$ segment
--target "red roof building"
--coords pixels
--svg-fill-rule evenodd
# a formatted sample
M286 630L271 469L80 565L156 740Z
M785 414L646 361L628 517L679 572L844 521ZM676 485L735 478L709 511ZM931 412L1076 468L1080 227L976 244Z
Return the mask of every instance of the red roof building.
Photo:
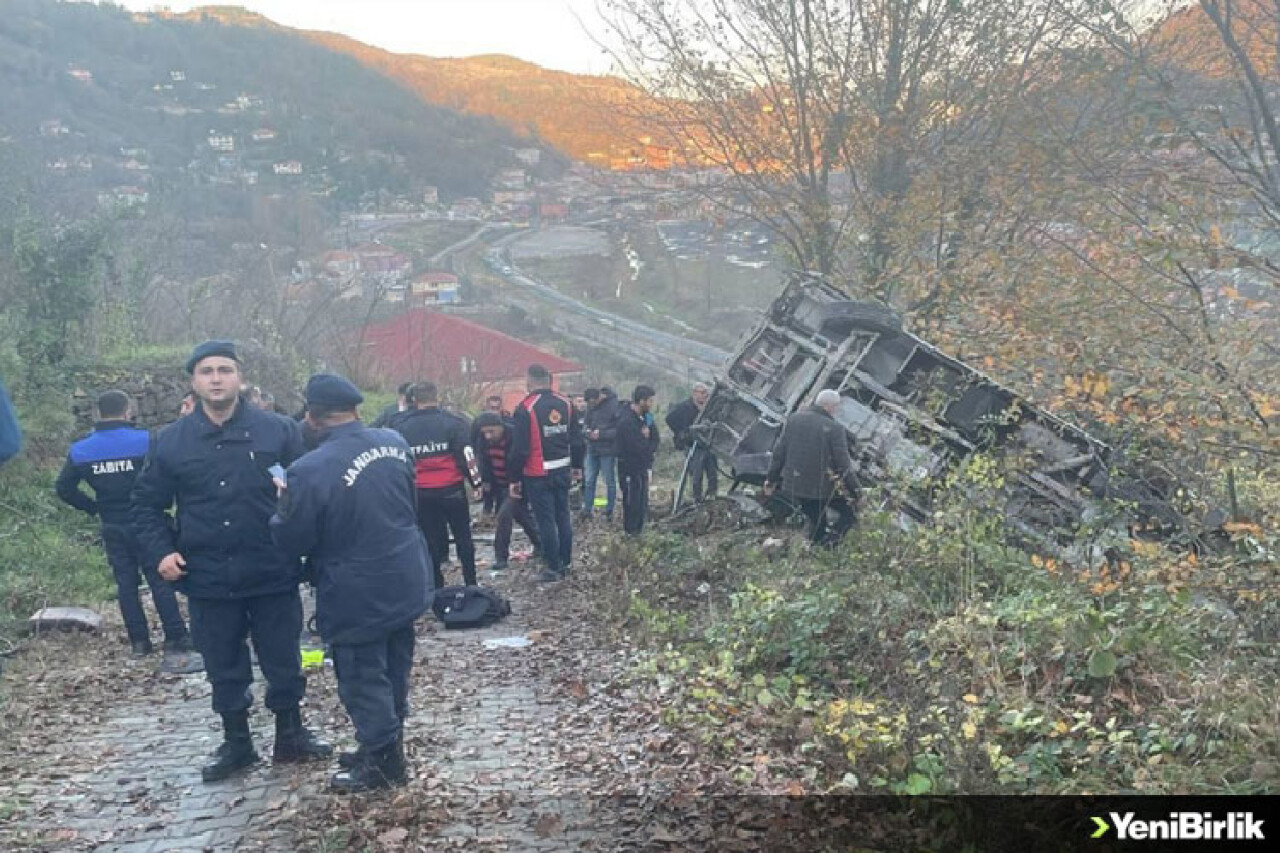
M357 339L359 373L369 380L392 386L403 381L427 381L471 395L501 394L508 409L525 395L525 372L531 364L540 363L553 373L557 388L575 385L584 368L579 364L538 348L518 339L453 315L417 308L385 322L366 326Z

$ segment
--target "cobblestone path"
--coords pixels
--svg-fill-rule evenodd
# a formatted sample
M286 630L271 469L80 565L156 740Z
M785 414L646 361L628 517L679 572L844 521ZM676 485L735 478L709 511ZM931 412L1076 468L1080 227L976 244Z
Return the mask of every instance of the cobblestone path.
M483 630L445 632L428 619L420 623L411 715L405 734L414 781L403 791L347 799L326 793L324 784L333 767L321 764L277 768L269 765L273 718L257 702L251 723L263 762L244 775L212 785L201 782L198 768L221 739L203 675L159 676L155 660L131 660L116 637L118 615L104 608L109 624L103 636L41 637L11 663L0 684L5 693L0 726L0 850L90 850L102 853L157 853L161 851L344 849L357 845L361 832L376 831L381 848L401 849L408 830L360 827L374 796L383 798L378 807L412 809L404 815L417 837L429 831L433 849L514 850L607 849L589 812L599 782L586 740L609 736L580 704L587 689L573 672L579 651L571 648L555 598L569 594L567 584L541 587L531 582L532 566L483 580L510 595L515 613L499 624ZM310 724L344 748L353 747L350 724L338 703L332 669L312 670L304 712ZM308 816L350 810L350 828L322 826ZM529 646L515 649L491 642L515 636L529 638ZM583 733L583 744L565 738L566 727Z

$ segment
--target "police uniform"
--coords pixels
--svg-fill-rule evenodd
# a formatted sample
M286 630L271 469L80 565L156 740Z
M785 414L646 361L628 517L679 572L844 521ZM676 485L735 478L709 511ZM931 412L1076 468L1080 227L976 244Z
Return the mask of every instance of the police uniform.
M143 560L130 521L130 495L150 445L150 433L119 419L96 422L93 433L73 444L55 485L57 495L69 505L99 519L104 547L117 587L117 597L126 632L135 652L142 654L151 652L148 622L139 595L140 580L145 577L164 630L166 651L188 651L190 644L187 629L177 603L173 585L159 577L155 563ZM93 498L85 494L79 487L83 481L93 491Z
M302 606L299 593L300 561L274 545L268 524L277 502L271 467L289 465L304 453L298 424L287 418L252 407L240 397L230 418L220 426L209 420L202 406L159 433L132 495L132 519L146 564L156 566L168 555L177 551L185 559L184 576L177 581L178 588L188 596L193 638L203 656L212 692L212 709L222 716L225 741L202 775L212 782L256 761L248 726L253 675L247 639L251 637L266 684L265 705L276 714L276 738L272 755L277 763L327 757L332 750L303 726L298 706L306 690L300 657ZM198 346L186 366L190 374L202 359L213 356L236 357L233 344L214 340ZM166 510L177 500L177 533L167 523Z
M428 544L437 588L445 586L440 567L447 555L451 533L462 568L464 583L473 586L477 584L474 543L472 537L470 511L465 485L469 478L478 489L478 469L469 440L469 429L465 419L435 406L405 412L393 421L393 427L408 443L415 459L416 480L419 524Z
M538 525L547 570L542 579L551 580L566 576L571 562L573 533L569 505L569 493L575 446L582 443L580 427L569 400L549 389L533 390L518 406L513 417L513 439L507 458L509 470L522 481L522 495L530 506Z
M339 695L352 719L360 749L348 772L334 777L334 786L353 791L405 779L402 735L414 648L414 620L426 611L433 588L428 551L415 515L415 465L408 443L394 430L370 428L355 421L322 430L318 449L294 463L287 471L287 488L270 526L276 541L287 553L307 556L315 574L317 593L317 624L335 663ZM341 411L352 409L363 399L353 385L340 377L318 374L307 383L307 403Z

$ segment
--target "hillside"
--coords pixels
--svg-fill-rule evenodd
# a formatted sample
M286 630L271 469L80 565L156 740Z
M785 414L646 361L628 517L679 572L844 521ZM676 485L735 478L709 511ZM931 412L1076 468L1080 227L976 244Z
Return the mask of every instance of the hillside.
M506 55L485 55L456 59L394 54L333 33L307 33L308 37L334 50L344 53L404 84L429 102L472 114L490 116L531 137L543 140L580 162L619 156L638 148L640 139L652 132L641 125L627 122L624 115L634 113L646 95L619 78L579 75L547 69Z
M642 138L654 135L653 129L626 120L625 115L640 113L646 94L620 78L576 74L552 70L506 55L482 55L463 58L441 58L388 52L336 33L288 30L253 12L234 6L201 7L178 17L188 20L215 20L242 27L267 28L293 32L340 54L345 54L405 85L428 103L474 115L491 117L529 138L542 140L576 160L604 165L607 159L640 152Z
M81 204L128 187L124 200L203 186L271 194L303 190L350 207L381 192L419 200L424 187L436 186L444 198L481 194L492 173L510 163L510 148L522 144L515 134L494 121L427 104L404 87L356 61L281 28L232 26L215 20L134 16L116 7L31 0L11 0L0 18L0 140L42 166L48 193Z

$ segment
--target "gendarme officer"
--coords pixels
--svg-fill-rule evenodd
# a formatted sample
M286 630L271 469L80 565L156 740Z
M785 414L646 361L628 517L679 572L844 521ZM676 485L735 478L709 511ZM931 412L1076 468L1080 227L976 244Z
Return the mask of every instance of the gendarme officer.
M345 769L330 780L337 790L351 792L402 784L406 779L403 734L415 640L414 621L425 611L433 588L428 550L415 516L415 463L407 442L394 430L369 428L359 421L356 406L364 400L355 386L342 377L322 374L311 377L306 389L307 419L319 436L320 446L288 468L287 485L270 528L276 540L288 553L307 556L316 576L318 626L335 664L339 694L355 726L359 751L339 757Z
M189 597L192 636L205 661L214 710L222 716L224 741L201 773L206 782L220 780L257 761L248 722L253 676L247 639L251 637L267 684L265 705L276 714L275 762L288 762L327 758L333 750L303 726L299 706L305 690L300 657L302 607L299 592L300 561L275 546L267 525L276 505L277 486L271 469L291 464L304 450L296 422L252 407L239 396L242 376L233 343L211 340L196 347L186 366L199 402L195 410L160 433L133 490L132 518L144 558ZM166 521L166 510L177 500L177 534Z

